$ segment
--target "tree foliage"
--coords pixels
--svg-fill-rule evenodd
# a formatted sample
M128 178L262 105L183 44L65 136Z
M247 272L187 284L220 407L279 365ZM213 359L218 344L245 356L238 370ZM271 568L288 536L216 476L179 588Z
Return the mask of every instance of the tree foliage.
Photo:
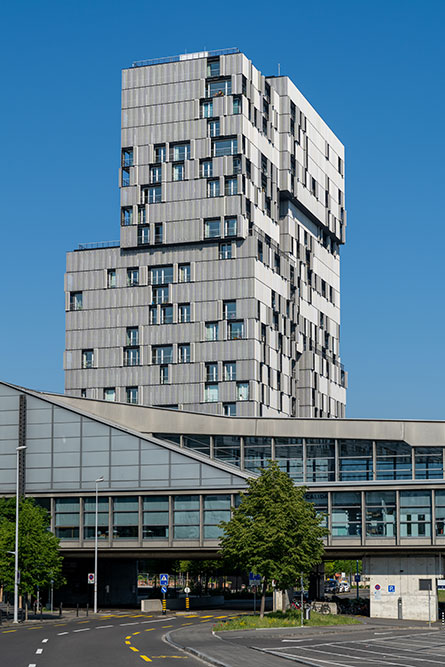
M33 499L20 499L19 512L19 555L20 589L21 593L34 594L37 586L42 587L50 584L52 579L56 587L64 582L61 574L63 557L59 554L59 540L49 530L50 525L48 512L43 508L35 504ZM0 499L0 581L7 590L12 591L14 587L14 554L15 546L15 518L16 513L15 498L9 499Z
M224 532L221 542L221 555L228 564L262 576L262 614L264 607L266 591L273 579L280 590L294 586L301 572L309 572L315 564L321 561L324 550L323 539L328 530L321 526L320 516L316 512L313 505L305 500L305 487L295 487L289 476L279 468L277 462L271 460L259 477L248 482L249 490L241 495L241 502L238 508L234 509L231 520L222 524Z

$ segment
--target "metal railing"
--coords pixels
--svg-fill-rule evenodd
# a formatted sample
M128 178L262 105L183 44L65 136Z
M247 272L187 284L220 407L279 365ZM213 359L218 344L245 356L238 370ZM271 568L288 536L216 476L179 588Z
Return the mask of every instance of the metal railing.
M83 250L103 248L114 247L119 247L120 243L119 239L114 241L107 241L91 243L82 243L78 245L78 250Z
M135 61L132 63L132 67L142 67L160 64L166 64L176 62L183 60L190 60L192 59L213 57L223 55L228 55L240 53L239 48L235 47L234 47L211 51L205 51L187 54L181 54L177 55L145 60Z

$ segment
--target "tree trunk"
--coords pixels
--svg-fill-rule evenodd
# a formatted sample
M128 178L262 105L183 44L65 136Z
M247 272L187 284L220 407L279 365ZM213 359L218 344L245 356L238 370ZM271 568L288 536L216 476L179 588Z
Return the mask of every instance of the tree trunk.
M263 583L261 599L260 612L260 618L264 618L265 608L266 597L267 587L267 581L265 580L264 579Z

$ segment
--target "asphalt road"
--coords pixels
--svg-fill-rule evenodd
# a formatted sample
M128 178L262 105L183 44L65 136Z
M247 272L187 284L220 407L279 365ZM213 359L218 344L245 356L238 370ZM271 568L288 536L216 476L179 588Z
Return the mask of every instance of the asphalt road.
M28 624L4 627L0 631L0 665L10 667L131 667L149 663L166 667L183 664L187 667L202 666L202 662L166 644L162 638L168 631L190 625L213 623L216 617L227 617L222 611L176 616L168 613L164 616L132 613L126 614L106 614L99 616L73 620L47 621L41 624Z

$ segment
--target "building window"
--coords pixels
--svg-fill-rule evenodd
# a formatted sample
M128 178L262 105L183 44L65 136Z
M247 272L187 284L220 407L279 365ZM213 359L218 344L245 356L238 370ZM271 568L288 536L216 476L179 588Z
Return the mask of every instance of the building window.
M236 403L224 403L223 406L224 415L227 416L231 417L236 416Z
M137 404L138 402L138 387L126 387L126 402L132 404Z
M216 197L220 196L220 184L219 179L215 179L213 180L209 180L207 183L207 191L208 197Z
M216 137L220 135L220 123L219 119L214 119L216 120L212 120L208 121L208 136L212 137Z
M122 226L128 226L133 224L133 208L131 207L123 207L121 210L121 222Z
M231 217L229 218L225 218L224 224L225 232L225 236L228 237L233 237L237 235L237 218L235 217Z
M114 269L108 269L107 272L107 287L110 288L115 288L116 286L116 270Z
M147 221L146 216L146 210L145 205L140 205L138 208L138 224L146 224Z
M150 325L156 325L158 322L157 310L157 306L150 306L149 311L149 319Z
M217 382L218 380L218 364L216 363L207 363L205 364L206 376L206 382Z
M234 361L227 361L229 362L224 362L223 366L224 380L227 381L232 381L236 380L236 362Z
M178 347L178 362L181 363L189 363L190 361L190 344L186 343L188 344L179 344Z
M206 331L205 339L208 341L217 341L218 339L218 322L206 322L205 325L205 333Z
M168 287L154 287L152 290L152 304L161 304L168 303L169 299L169 292Z
M159 244L163 243L163 223L155 223L154 238L154 242L155 244Z
M140 354L139 347L128 347L124 349L124 366L140 366Z
M164 285L169 284L173 282L173 266L171 265L160 267L155 267L150 269L150 283L153 285Z
M88 369L93 368L94 362L94 351L92 350L82 350L82 368L84 369Z
M170 305L162 305L161 308L161 316L160 318L161 324L172 324L173 322L173 307Z
M227 196L236 195L238 192L237 184L238 185L236 177L226 177L225 180L225 195Z
M241 168L242 166L240 157L234 157L233 160L233 174L237 174L241 173L242 169Z
M208 239L209 238L216 238L220 237L220 219L209 219L204 221L204 238Z
M138 501L138 496L118 496L113 499L113 539L138 539L139 512ZM130 389L138 389L136 388L127 388Z
M71 292L70 295L70 310L73 311L82 310L83 306L83 293L81 292Z
M190 322L190 304L179 304L178 309L178 314L179 322L181 323L185 323Z
M392 538L396 536L396 495L395 491L386 491L372 492L365 492L366 520L366 537L388 537Z
M230 243L221 243L219 246L219 259L228 259L232 258L232 244Z
M233 97L233 114L240 114L242 109L241 101L241 97L239 96L235 96L237 97Z
M400 537L431 537L431 492L422 490L420 491L400 491Z
M259 261L263 262L263 243L260 241L258 241L258 243L257 256Z
M174 162L179 161L183 161L190 158L190 143L186 142L188 143L172 144L170 146L170 160Z
M239 340L244 338L244 321L230 321L228 324L228 336L229 340Z
M214 176L213 175L213 169L212 160L203 160L201 163L201 176L205 178Z
M244 401L249 400L249 383L247 382L237 382L236 388L237 400L238 401Z
M172 363L173 349L172 345L167 345L163 346L152 346L152 364L167 364Z
M237 137L226 139L214 139L212 142L212 156L216 157L228 155L233 155L238 153L238 146Z
M166 148L165 144L154 145L154 158L157 163L165 162L166 158Z
M229 320L236 319L236 301L224 301L223 303L223 307L224 319Z
M201 118L211 118L213 115L213 102L211 101L204 101L200 103Z
M143 498L143 539L167 539L169 535L169 500L168 496L147 496Z
M122 169L122 176L121 183L122 187L126 187L130 186L130 168L124 167Z
M104 400L107 401L111 402L115 402L116 398L116 391L115 387L104 388Z
M218 57L217 59L211 60L209 59L207 62L207 76L210 77L215 77L220 75L220 61Z
M55 498L55 532L57 537L61 539L79 539L80 511L80 498L71 498Z
M218 384L213 383L209 383L205 385L204 401L207 402L217 402L219 399L219 395Z
M173 164L173 181L180 181L184 180L184 165L183 163Z
M337 492L332 494L332 535L336 537L348 537L361 535L361 521L362 517L361 504L361 494L358 492Z
M139 344L139 331L138 327L127 327L126 332L126 342L127 346L138 346Z
M169 383L169 366L167 365L161 365L160 368L160 384L165 384Z
M154 184L158 183L161 183L162 179L162 167L158 165L154 166L150 166L150 183Z
M127 286L138 286L139 284L139 269L136 267L132 268L128 268L127 271Z
M132 167L133 165L134 153L133 148L124 148L122 149L121 158L121 166L124 167Z
M143 203L145 204L160 203L162 196L162 189L160 185L156 185L154 186L145 187L142 189Z
M208 539L217 540L222 536L223 532L219 524L223 521L229 521L231 516L231 496L227 494L228 495L217 494L219 495L205 495L204 498L204 522L203 520L204 539Z
M186 283L190 282L191 278L191 271L190 264L179 264L178 269L178 279L179 283Z
M231 95L232 91L231 78L222 79L215 81L208 82L207 87L207 97L217 97L225 95Z
M149 226L145 226L147 227L142 227L138 228L138 245L147 245L150 243L150 239Z
M200 501L198 495L179 495L174 497L174 511L173 515L174 525L174 539L199 540L200 536Z

